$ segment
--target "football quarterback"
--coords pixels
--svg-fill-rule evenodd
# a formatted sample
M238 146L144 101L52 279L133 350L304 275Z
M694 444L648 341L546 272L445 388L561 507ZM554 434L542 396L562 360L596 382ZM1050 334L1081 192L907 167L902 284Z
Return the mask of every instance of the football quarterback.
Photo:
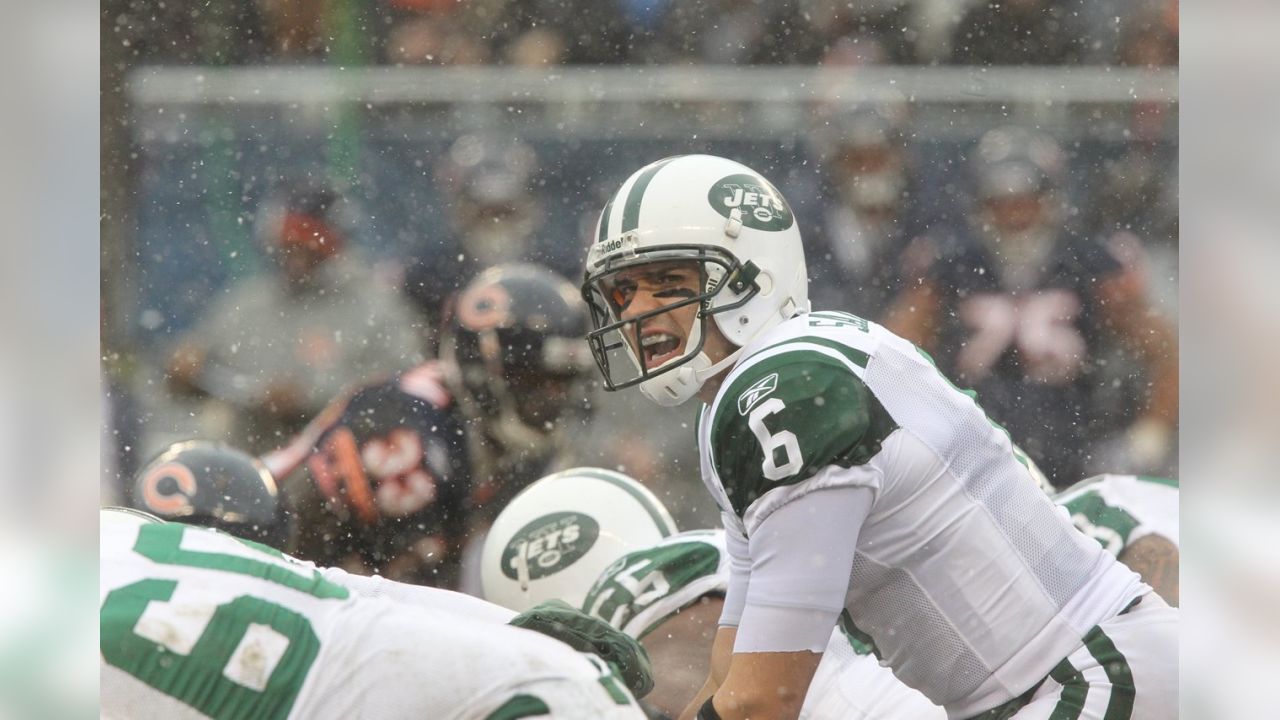
M638 385L645 396L663 405L702 399L697 428L704 484L722 512L731 575L706 683L682 716L796 718L841 613L872 641L896 676L954 717L1040 717L1053 712L1088 718L1176 718L1178 614L1126 567L1075 528L1036 485L1004 429L990 421L974 397L953 386L918 347L852 313L810 310L801 235L788 203L766 178L744 165L714 156L688 155L662 159L635 172L605 205L587 258L583 289L595 326L587 337L609 389Z

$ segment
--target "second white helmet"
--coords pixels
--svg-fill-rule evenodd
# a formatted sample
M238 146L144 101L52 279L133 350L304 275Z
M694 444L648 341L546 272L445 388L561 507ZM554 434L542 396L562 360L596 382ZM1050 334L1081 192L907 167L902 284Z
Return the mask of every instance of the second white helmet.
M547 599L558 598L578 607L602 570L625 553L654 544L678 531L669 513L653 493L632 478L609 470L583 467L562 471L541 479L527 487L502 510L488 532L482 552L481 582L484 598L519 613Z

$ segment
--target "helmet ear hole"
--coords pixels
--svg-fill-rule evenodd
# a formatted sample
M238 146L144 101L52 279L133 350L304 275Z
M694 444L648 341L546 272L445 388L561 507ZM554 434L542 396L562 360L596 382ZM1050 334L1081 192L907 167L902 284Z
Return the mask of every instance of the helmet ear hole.
M771 273L767 270L763 270L756 276L755 281L759 288L759 296L763 297L767 297L771 295L775 286Z

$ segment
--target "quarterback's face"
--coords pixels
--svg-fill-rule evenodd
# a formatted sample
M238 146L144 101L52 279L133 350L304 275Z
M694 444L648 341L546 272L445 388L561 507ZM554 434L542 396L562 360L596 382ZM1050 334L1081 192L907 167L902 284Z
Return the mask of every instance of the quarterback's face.
M697 297L701 293L702 275L699 264L693 261L668 261L622 269L610 280L606 289L608 298L620 320L635 319L670 305ZM638 328L630 327L622 334L646 369L653 369L672 359L683 356L699 307L698 303L690 303L640 320Z

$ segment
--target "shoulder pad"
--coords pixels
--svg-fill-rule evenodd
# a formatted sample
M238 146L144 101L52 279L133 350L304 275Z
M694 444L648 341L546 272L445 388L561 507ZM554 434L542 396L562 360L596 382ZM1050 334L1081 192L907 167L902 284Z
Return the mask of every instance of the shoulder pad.
M773 488L803 481L831 464L848 467L866 462L879 451L881 441L897 426L852 368L866 365L866 356L853 348L815 338L800 338L780 352L763 353L722 390L711 421L710 436L712 462L736 513L741 516L752 502Z
M583 610L638 638L650 631L668 617L709 593L726 591L728 577L722 531L696 531L673 536L654 546L626 554L607 567L590 589L583 603Z

